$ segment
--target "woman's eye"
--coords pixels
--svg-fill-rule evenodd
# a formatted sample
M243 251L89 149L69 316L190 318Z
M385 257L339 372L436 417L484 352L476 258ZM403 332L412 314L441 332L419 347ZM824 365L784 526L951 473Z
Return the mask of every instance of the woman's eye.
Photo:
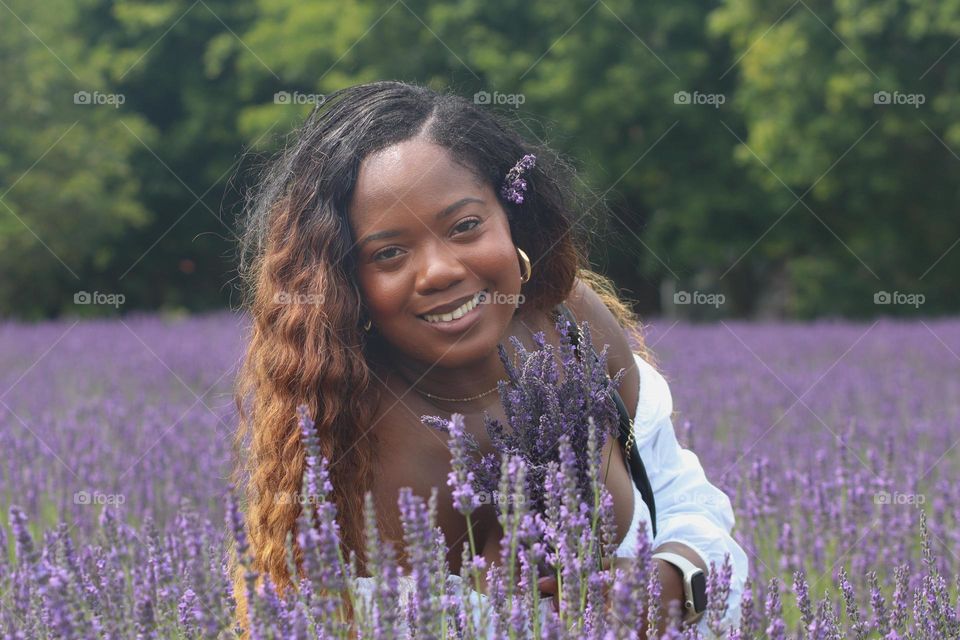
M383 259L388 259L393 256L389 255L391 251L399 251L399 248L392 247L379 252L373 256L373 261L380 261Z
M462 230L465 232L474 229L482 223L479 219L474 218L470 219L464 221L457 225L454 229L461 229L465 225L472 223L475 223L476 226L470 227Z
M465 233L474 229L482 223L482 220L476 218L472 218L460 222L454 229L455 231L459 230L461 233ZM390 252L401 251L398 247L391 247L382 250L372 256L373 261L381 261L388 260L397 256ZM471 224L474 226L465 226Z

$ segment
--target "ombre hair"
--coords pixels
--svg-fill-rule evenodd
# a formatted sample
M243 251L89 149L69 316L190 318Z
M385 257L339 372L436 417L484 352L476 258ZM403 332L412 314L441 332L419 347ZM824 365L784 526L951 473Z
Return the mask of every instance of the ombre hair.
M378 467L376 431L370 427L380 399L372 375L385 350L377 334L362 331L364 312L348 209L363 159L372 153L418 136L446 149L453 159L492 187L507 215L513 240L534 263L531 279L523 285L524 307L547 311L567 298L578 278L592 286L645 354L635 315L619 298L609 279L588 269L580 233L591 227L582 217L588 214L574 187L575 171L550 148L525 141L499 116L459 96L392 80L355 85L328 95L259 175L244 207L239 261L245 308L252 319L244 363L238 376L235 398L241 421L234 442L241 454L232 479L240 489L254 571L268 575L281 595L294 584L288 571L286 544L288 533L293 533L295 562L299 573L304 558L296 543L296 522L302 508L298 497L307 456L299 434L296 407L304 402L313 416L323 456L328 459L344 558L355 552L361 574L366 575L363 504ZM522 206L503 199L499 188L506 173L526 153L536 153L536 166L525 175L528 186ZM234 570L239 617L243 623L246 609L241 571Z

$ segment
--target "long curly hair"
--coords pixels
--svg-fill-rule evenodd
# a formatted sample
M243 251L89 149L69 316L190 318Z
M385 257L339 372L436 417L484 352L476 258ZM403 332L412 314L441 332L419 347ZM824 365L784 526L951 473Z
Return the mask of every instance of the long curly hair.
M565 300L578 276L596 290L642 353L646 353L635 315L619 298L609 278L588 270L582 234L597 224L575 188L575 172L569 163L549 148L525 141L498 115L459 96L392 80L355 85L326 96L259 174L244 204L238 265L245 307L250 316L249 340L234 396L241 421L234 442L238 457L233 480L240 489L254 572L269 578L281 595L295 585L287 566L287 532L294 534L294 556L299 574L303 554L296 544L296 523L302 507L298 499L276 499L299 495L306 456L298 428L296 406L305 402L313 416L323 455L328 459L344 558L354 551L362 575L366 575L363 505L378 466L376 432L370 429L379 400L372 379L375 363L382 362L383 346L377 334L363 331L364 305L358 286L348 208L363 159L376 151L418 136L447 149L451 156L493 187L506 211L513 239L535 264L530 280L523 285L525 304L544 311ZM522 209L498 195L501 180L525 153L537 154ZM242 568L232 552L239 622L245 625L246 607Z

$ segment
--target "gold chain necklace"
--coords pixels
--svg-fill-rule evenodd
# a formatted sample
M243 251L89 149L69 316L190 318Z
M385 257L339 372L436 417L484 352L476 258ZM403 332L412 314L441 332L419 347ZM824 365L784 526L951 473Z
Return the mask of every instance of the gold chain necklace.
M414 390L428 397L442 401L455 402L463 402L478 399L484 397L497 390L500 385L496 386L489 390L479 394L465 398L448 398L428 393L419 389L415 386L411 385Z
M499 388L499 384L489 390L476 395L464 398L449 398L429 393L418 388L415 383L411 383L401 373L401 377L409 384L410 388L427 397L438 400L450 402L465 402L477 399L482 398L494 392Z

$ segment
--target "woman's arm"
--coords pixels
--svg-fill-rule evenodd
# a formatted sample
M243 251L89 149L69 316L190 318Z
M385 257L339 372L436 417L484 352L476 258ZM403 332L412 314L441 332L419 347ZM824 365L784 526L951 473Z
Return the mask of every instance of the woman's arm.
M735 519L730 500L727 495L708 480L696 453L679 445L671 417L673 409L672 396L667 382L659 372L641 358L635 357L641 376L640 395L634 427L637 446L648 473L656 503L658 533L652 544L657 551L676 551L703 569L712 561L718 569L723 563L725 554L729 553L732 571L728 608L725 624L739 624L741 596L749 567L748 559L743 549L731 536ZM699 622L701 633L708 634L705 615Z
M585 283L578 280L567 304L578 320L589 322L595 348L609 343L608 362L611 376L622 368L625 372L619 391L628 410L632 409L636 442L655 497L658 535L653 542L654 551L673 551L688 559L707 573L711 560L719 568L728 552L731 558L732 575L726 623L739 623L740 599L748 571L748 559L743 549L731 536L735 520L729 497L708 480L696 454L679 446L672 420L673 402L668 383L654 367L632 352L624 331L600 297ZM670 581L680 572L665 562L672 572L660 572ZM706 620L704 616L699 627L707 635ZM638 500L637 508L647 511L645 504ZM673 585L663 584L664 589L676 589Z

